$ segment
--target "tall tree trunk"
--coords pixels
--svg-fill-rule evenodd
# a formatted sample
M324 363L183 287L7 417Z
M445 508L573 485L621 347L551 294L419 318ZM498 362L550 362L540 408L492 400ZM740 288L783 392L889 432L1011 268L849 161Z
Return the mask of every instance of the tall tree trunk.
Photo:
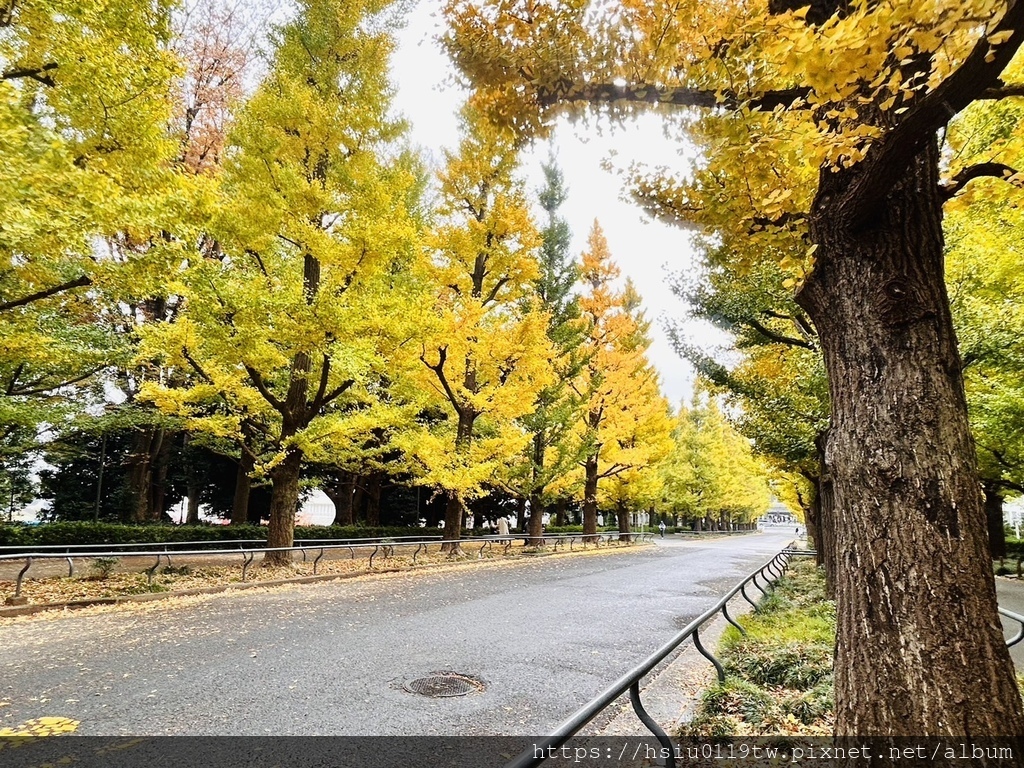
M585 479L583 509L583 532L585 536L594 536L597 532L597 516L598 512L597 503L598 479L598 457L596 453L587 457L585 464Z
M128 458L129 469L128 474L128 485L131 501L130 522L149 522L151 518L152 449L154 441L154 429L147 427L142 427L134 432L131 441L131 452Z
M245 525L248 521L249 501L251 486L251 473L254 467L254 459L246 450L242 449L237 469L230 525Z
M183 433L183 452L186 458L186 473L187 483L186 492L188 500L186 519L186 525L198 525L200 521L199 502L200 490L194 452L189 450L191 440L189 433Z
M175 434L162 429L156 429L154 443L151 450L150 497L149 520L158 521L162 520L166 506L166 500L171 451Z
M541 546L543 543L543 503L539 494L532 494L530 498L529 534L530 538L528 543L532 546Z
M366 520L368 526L375 527L380 526L380 517L381 499L383 476L381 473L373 473L367 477L367 496L368 498Z
M285 458L270 471L272 490L267 544L267 548L288 547L293 546L295 521L299 500L299 483L301 468L302 452L295 448L289 448L286 453ZM288 564L292 558L291 552L266 552L263 561L264 566Z
M1003 506L1004 501L1003 490L998 483L987 481L982 484L985 498L984 505L986 520L990 555L992 559L1004 559L1007 553L1006 546Z
M832 424L825 451L833 492L838 617L835 677L837 735L885 735L1014 736L1024 733L1021 703L997 614L995 590L958 352L943 279L942 203L938 185L939 150L933 136L864 227L852 229L843 194L859 170L822 171L811 217L811 237L818 246L815 268L796 299L811 315L820 336L831 392Z
M448 492L443 533L443 539L451 543L442 545L442 551L448 551L453 554L461 552L461 547L458 541L460 537L464 508L463 502L455 492Z
M619 502L616 509L619 537L619 541L629 541L631 537L631 522L629 512L624 503Z

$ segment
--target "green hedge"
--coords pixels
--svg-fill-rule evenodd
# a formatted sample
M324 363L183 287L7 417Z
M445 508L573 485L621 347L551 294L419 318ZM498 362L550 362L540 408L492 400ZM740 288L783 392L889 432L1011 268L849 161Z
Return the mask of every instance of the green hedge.
M211 542L242 539L266 540L268 528L254 525L230 526L211 525L185 526L157 524L145 525L81 522L56 522L34 526L0 526L0 546L17 546L79 544L136 544L179 541L184 542ZM295 539L332 539L413 536L437 536L441 532L437 529L397 527L321 526L296 526Z

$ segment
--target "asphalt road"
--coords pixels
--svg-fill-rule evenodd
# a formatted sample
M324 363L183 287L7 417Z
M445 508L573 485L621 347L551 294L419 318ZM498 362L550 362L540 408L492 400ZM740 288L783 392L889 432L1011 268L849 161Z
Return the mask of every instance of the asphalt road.
M80 720L79 735L525 735L545 733L663 643L728 588L794 538L788 529L695 543L665 539L656 546L571 557L556 556L477 567L457 567L271 590L172 600L134 609L91 611L0 624L0 728L47 715ZM405 691L403 683L440 671L454 671L482 680L485 689L459 698L432 699Z

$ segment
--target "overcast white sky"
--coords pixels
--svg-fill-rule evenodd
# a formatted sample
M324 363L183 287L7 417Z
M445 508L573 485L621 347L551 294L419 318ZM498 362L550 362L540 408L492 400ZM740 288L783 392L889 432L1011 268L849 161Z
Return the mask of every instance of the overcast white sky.
M693 369L676 355L663 328L665 318L681 318L684 309L669 288L669 272L688 268L694 262L685 231L648 219L637 205L620 199L621 181L615 173L602 169L602 162L615 152L614 164L621 167L636 159L654 164L680 165L684 162L677 154L679 145L662 138L657 117L652 117L636 127L601 136L565 124L559 125L552 144L540 146L524 161L524 175L532 191L540 187L539 164L553 147L570 193L560 212L572 229L574 254L581 253L594 218L601 220L613 257L625 276L630 276L643 297L654 340L649 356L661 374L663 392L675 406L691 393ZM411 121L413 141L427 149L440 161L442 148L454 148L458 141L456 114L465 96L452 82L450 63L436 41L441 26L435 0L419 0L401 37L393 65L398 91L395 105Z

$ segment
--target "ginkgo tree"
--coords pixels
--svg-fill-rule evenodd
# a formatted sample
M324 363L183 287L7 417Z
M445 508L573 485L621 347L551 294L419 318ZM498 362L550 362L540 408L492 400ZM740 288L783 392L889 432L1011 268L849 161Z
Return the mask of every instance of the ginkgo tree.
M498 482L515 456L521 453L529 437L516 420L533 410L538 392L552 381L551 343L547 335L548 316L539 308L533 283L539 276L537 253L541 241L530 215L522 183L515 178L520 150L512 135L484 119L471 102L462 111L463 136L457 151L447 153L447 164L440 174L441 201L430 243L432 255L433 314L420 357L425 384L437 394L437 404L446 415L423 434L412 437L407 448L424 469L421 481L443 491L447 499L443 536L448 542L459 539L467 501L484 493L486 484Z
M63 423L88 397L75 403L60 393L86 379L127 354L126 345L99 322L96 293L122 284L127 277L96 246L98 240L129 230L142 239L169 227L175 216L167 202L180 194L172 164L176 146L167 129L173 113L172 83L181 67L170 49L172 2L37 2L6 2L0 12L0 208L5 222L0 227L0 401L0 430L11 424L29 428L41 422Z
M612 260L609 246L599 223L594 221L580 265L580 278L583 288L578 301L587 330L587 338L583 346L585 363L572 385L582 403L577 429L583 475L583 534L596 534L601 481L654 464L668 454L671 446L669 408L661 393L658 377L646 354L651 342L639 295L628 280L623 288L618 287L619 270ZM619 522L629 533L628 518L619 504Z
M586 330L575 293L579 270L570 250L571 235L568 224L558 212L568 195L561 172L552 157L542 167L546 183L539 193L539 202L547 217L540 233L542 240L538 261L539 271L534 286L539 307L548 314L547 335L551 344L553 377L550 383L537 392L533 410L522 417L521 423L531 436L522 464L509 475L509 483L529 505L530 542L541 543L545 509L553 502L567 499L567 487L562 481L576 466L579 443L572 438L582 404L581 399L570 385L585 364Z
M954 4L925 1L781 0L720 4L683 0L560 3L537 0L449 0L449 45L456 63L490 101L495 117L528 133L542 129L547 106L586 102L618 115L653 105L669 120L676 114L705 146L707 159L691 176L651 173L639 191L651 207L733 236L779 240L780 268L790 273L797 301L817 328L830 385L831 426L824 444L825 466L835 502L838 549L845 559L837 582L836 732L840 734L1023 734L1024 719L999 621L960 363L943 275L943 210L950 187L942 184L939 134L954 116L977 100L1020 97L1024 87L1001 78L1024 39L1024 5L1014 0L970 0ZM978 164L953 171L965 184L994 170Z
M254 451L245 433L255 431L265 450L252 459L273 482L267 547L291 546L303 460L356 443L392 419L416 390L402 384L403 358L414 362L421 295L417 222L412 211L418 188L416 165L399 150L403 125L391 118L387 65L396 18L391 0L363 0L342 4L309 0L300 4L297 16L274 33L275 49L269 73L240 112L229 135L218 202L209 218L210 244L191 256L179 274L171 276L170 287L185 303L175 322L145 328L144 354L158 359L166 371L185 368L191 375L186 386L151 383L144 393L162 409L187 417L191 429L238 440L246 450ZM267 562L287 561L287 553L271 552Z

